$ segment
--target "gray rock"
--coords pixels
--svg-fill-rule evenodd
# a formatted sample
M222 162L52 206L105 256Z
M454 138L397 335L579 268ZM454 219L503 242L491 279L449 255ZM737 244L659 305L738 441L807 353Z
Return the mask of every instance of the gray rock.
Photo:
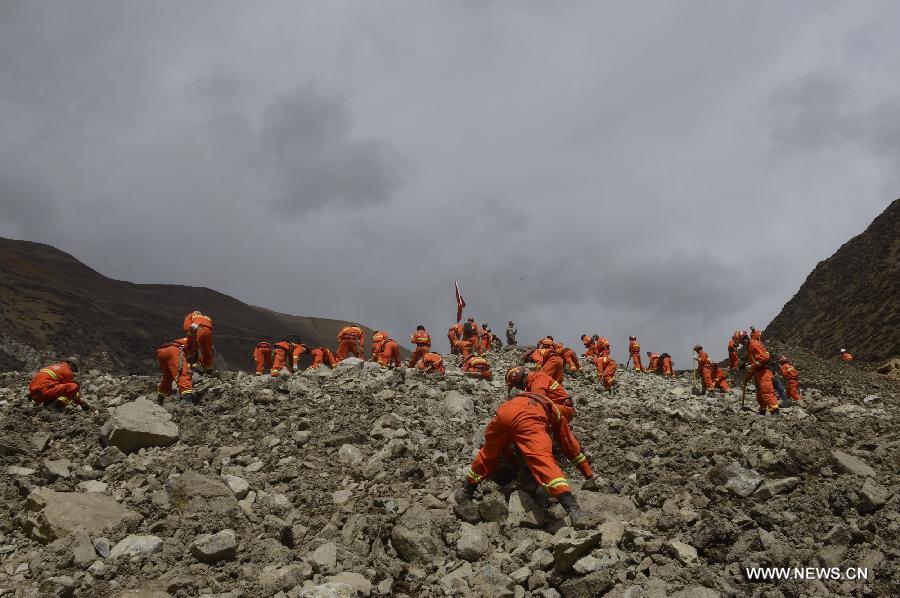
M126 455L118 448L114 446L106 446L100 453L94 462L94 466L99 468L104 469L116 463L122 462L126 459Z
M554 538L553 546L554 570L558 573L564 573L569 571L577 561L599 545L602 535L600 531L593 531L573 537Z
M489 544L481 529L474 525L463 522L460 527L459 537L457 541L456 548L459 558L472 562L479 560L489 550Z
M453 417L469 415L474 413L474 404L471 397L465 396L454 390L445 393L443 397L443 409L446 415Z
M352 572L343 572L327 578L327 582L333 584L340 584L350 586L355 592L354 596L370 596L372 589L372 585L370 581L358 573Z
M137 521L141 519L141 515L124 507L107 495L72 492L57 492L42 487L31 492L26 500L24 509L18 519L25 533L35 540L45 544L67 535L79 527L90 533L99 533L127 521Z
M818 565L825 568L837 567L841 566L848 549L844 546L831 545L824 548L815 554L815 560Z
M29 468L12 465L6 468L7 474L13 476L28 477L34 475L36 472L36 470Z
M606 520L629 521L638 516L639 512L634 503L629 497L624 495L592 492L586 492L578 494L578 501L583 510L589 514Z
M622 539L624 534L624 524L620 521L613 520L602 523L598 528L602 535L601 542L601 546L605 548L613 548L617 546Z
M506 499L500 492L492 491L482 498L478 506L480 517L486 521L500 523L506 520L509 511Z
M527 493L520 490L515 490L510 496L508 504L508 513L507 522L512 526L536 529L543 526L546 516L545 510L538 506L532 497Z
M755 499L766 500L776 495L792 490L798 486L800 482L799 478L795 477L790 477L781 479L767 479L762 482L753 495Z
M684 588L672 594L671 593L671 598L720 598L723 596L719 591L701 586L688 586Z
M875 470L865 463L862 459L841 451L832 451L831 455L832 459L832 463L835 471L848 474L871 477L877 476Z
M694 547L685 543L675 540L670 540L665 545L665 547L671 556L675 558L683 564L688 566L697 564L699 562L698 553Z
M351 465L360 465L365 459L365 457L361 450L352 444L343 444L338 451L338 459L342 462Z
M249 491L249 483L244 479L235 475L226 474L223 477L224 482L234 495L236 499L240 500L246 497Z
M60 459L58 460L44 460L41 471L42 475L52 481L58 478L68 479L72 475L73 463L67 459Z
M223 514L238 508L237 500L230 489L220 480L191 471L187 471L182 475L172 479L167 484L167 489L172 506L183 514L188 515L204 512Z
M56 577L51 577L41 582L39 586L40 595L45 596L63 598L67 598L73 596L77 584L73 578L68 576L60 576Z
M566 581L559 586L559 590L563 598L592 598L605 594L613 584L609 573L605 571L599 571Z
M235 558L237 545L237 538L235 532L230 529L225 529L215 534L202 536L196 539L191 545L190 550L192 555L200 561L207 563L213 563L225 560L231 560Z
M256 391L253 395L253 402L259 404L270 404L276 402L276 396L273 390L265 388Z
M106 483L95 480L88 480L80 483L75 487L79 490L86 493L105 493L109 486Z
M298 598L354 598L357 594L356 590L348 584L329 582L322 584L303 588L294 594L293 590L289 595Z
M267 591L274 593L279 590L287 590L301 584L306 580L311 578L313 574L312 566L308 563L304 562L300 563L295 562L284 566L271 565L263 567L257 579L257 583Z
M865 514L874 512L882 508L892 496L891 491L877 483L872 478L867 478L858 492L859 501L856 506L858 511Z
M99 537L94 539L92 543L95 550L100 556L104 558L108 558L111 550L111 543L107 538L103 537Z
M745 498L750 496L756 490L763 480L762 476L755 472L742 467L736 463L732 463L727 465L718 465L712 468L709 473L709 479L715 484L724 488L733 494Z
M97 554L88 534L84 530L80 529L72 533L73 539L72 559L74 565L81 569L85 569L94 563L97 559Z
M475 571L470 584L473 591L476 595L487 596L514 597L514 582L497 567L489 564L480 568Z
M328 542L320 546L309 555L309 560L315 572L328 572L333 571L337 563L337 549L334 543Z
M141 398L117 407L110 418L101 428L101 432L107 444L115 446L125 453L133 452L143 448L160 446L164 447L169 446L177 442L179 435L178 427L172 420L172 416L162 407L151 401Z
M160 550L163 542L161 538L151 535L135 535L133 534L126 537L115 545L110 552L109 558L114 559L121 556L131 557L134 556L144 556L152 554Z
M345 489L343 490L339 490L332 493L333 503L338 506L346 504L351 499L352 495L352 491Z

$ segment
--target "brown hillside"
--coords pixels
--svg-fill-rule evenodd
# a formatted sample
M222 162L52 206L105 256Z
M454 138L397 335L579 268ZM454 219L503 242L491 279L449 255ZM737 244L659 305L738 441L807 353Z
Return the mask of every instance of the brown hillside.
M139 373L155 367L153 357L155 348L163 342L179 336L184 315L196 308L211 315L214 321L216 350L230 370L252 368L252 350L259 339L275 339L286 334L296 335L309 344L322 344L334 348L336 333L346 322L329 319L292 316L249 305L229 296L207 288L173 285L137 284L110 279L91 269L70 255L44 244L0 238L0 333L32 347L52 350L60 354L73 353L87 358L90 366Z
M833 256L819 263L798 291L766 329L766 335L789 343L806 347L822 356L836 355L842 346L861 360L880 361L900 354L900 199L892 202L863 233L844 244Z

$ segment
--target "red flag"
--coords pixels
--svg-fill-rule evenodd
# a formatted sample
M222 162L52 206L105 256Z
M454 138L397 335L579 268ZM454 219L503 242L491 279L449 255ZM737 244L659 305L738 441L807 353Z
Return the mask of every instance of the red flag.
M466 305L465 301L460 293L459 287L457 282L455 280L455 290L457 306L457 323L461 322L462 313L463 309Z

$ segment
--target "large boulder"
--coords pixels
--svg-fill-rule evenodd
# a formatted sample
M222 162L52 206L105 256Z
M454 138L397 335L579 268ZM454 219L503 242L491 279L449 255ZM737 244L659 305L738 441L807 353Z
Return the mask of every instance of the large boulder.
M101 433L106 443L116 447L125 453L133 452L142 448L171 446L179 439L179 428L172 420L172 416L162 407L148 400L142 398L117 407L110 418L101 428Z
M427 510L422 505L416 504L407 510L392 530L391 537L391 543L401 558L407 562L428 563L435 559L440 557L445 548L442 538Z
M223 514L240 507L232 491L219 480L193 471L188 471L180 476L169 481L167 488L172 505L183 513L187 515L203 512L211 512Z
M141 515L124 507L111 497L105 495L74 492L58 492L44 488L40 488L31 492L26 499L23 513L19 517L19 521L27 535L37 541L45 544L67 535L79 527L90 533L98 534L127 521L137 521L141 519Z
M833 466L836 471L843 473L868 477L875 477L877 472L861 459L842 451L833 451L831 454Z
M712 468L708 475L709 479L715 484L740 497L746 498L753 494L763 481L763 477L756 472L742 467L736 463L732 463L727 465L718 465Z
M128 557L143 556L147 556L161 550L163 542L162 539L153 535L134 535L133 534L124 538L113 547L109 555L110 560L122 556Z

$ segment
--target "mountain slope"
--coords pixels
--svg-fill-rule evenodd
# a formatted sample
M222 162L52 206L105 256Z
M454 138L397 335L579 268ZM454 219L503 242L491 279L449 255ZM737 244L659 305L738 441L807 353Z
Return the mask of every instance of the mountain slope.
M900 199L892 202L863 233L844 244L833 256L819 263L798 291L766 329L765 334L788 343L806 347L823 356L835 355L842 346L860 359L872 361L886 359L900 354Z
M162 343L179 336L184 315L196 308L211 315L215 325L215 344L217 352L230 369L252 368L252 349L260 339L276 339L285 334L297 335L308 343L335 347L335 335L346 322L328 319L292 316L249 305L211 289L176 285L136 284L110 279L91 269L70 255L44 244L0 238L0 333L32 347L51 349L60 354L73 353L87 358L90 366L122 371L143 372L154 367L154 349Z

